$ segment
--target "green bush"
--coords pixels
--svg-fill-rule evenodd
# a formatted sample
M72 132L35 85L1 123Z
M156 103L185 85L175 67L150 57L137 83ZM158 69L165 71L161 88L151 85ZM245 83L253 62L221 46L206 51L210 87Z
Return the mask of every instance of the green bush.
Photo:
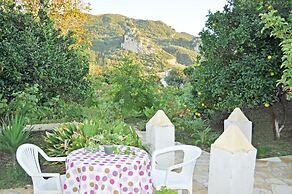
M281 78L278 82L279 83L284 85L286 93L287 92L292 98L292 45L291 47L292 41L292 30L291 23L292 17L292 13L290 10L290 22L285 20L286 19L278 15L278 11L274 10L272 10L268 13L262 14L260 15L264 25L263 31L267 29L271 29L271 36L281 39L281 43L280 45L283 52L282 62L283 60L283 62L281 67L284 68L283 74ZM273 9L272 6L269 8Z
M198 117L201 117L200 113L196 112L195 113L196 109L193 105L191 100L193 97L191 93L192 91L192 87L190 84L186 84L183 88L172 87L162 88L158 96L156 97L155 102L153 107L144 109L144 113L148 120L159 110L163 110L170 119L176 128L176 137L178 141L189 144L208 147L214 142L218 135L215 131L208 126L207 122Z
M16 116L12 116L7 119L1 123L0 132L0 150L7 152L12 156L14 164L16 161L16 151L19 146L25 143L27 143L30 138L30 132L28 128L25 132L24 128L25 126L25 121L24 117L18 114L14 115Z
M155 81L154 77L151 74L144 72L142 65L135 62L127 57L119 66L113 68L110 75L110 82L112 85L112 93L115 102L119 102L121 104L122 112L125 117L138 116L142 115L144 108L153 106L156 90L158 89L158 85Z
M115 96L113 95L113 91L114 87L109 83L108 82L108 76L104 75L106 76L100 76L94 77L91 79L92 87L94 92L91 93L91 96L88 97L86 104L88 108L87 109L85 115L86 118L93 119L96 117L100 118L113 120L116 119L123 119L122 111L121 108L122 104L118 101L119 102L115 102Z
M46 13L45 6L42 6L37 17L31 13L23 11L21 5L17 5L12 1L0 1L0 27L1 31L0 38L0 87L3 95L9 102L14 99L13 95L26 90L28 86L32 86L37 84L40 96L39 103L43 103L54 97L58 96L63 99L78 101L82 100L86 95L88 88L88 82L85 78L88 72L88 58L85 53L83 47L79 46L72 48L72 46L76 42L70 33L66 35L62 35L60 31L54 28L54 24L49 18Z
M46 148L49 154L55 156L65 156L72 151L81 148L87 147L93 145L126 145L138 147L145 148L135 131L121 120L109 121L99 118L92 120L86 120L81 123L73 123L63 124L51 132L47 132L45 140L46 144Z
M83 142L78 141L78 138L80 138L79 126L76 124L67 123L69 124L61 124L58 128L54 128L52 132L47 132L46 135L45 142L46 142L45 146L49 154L55 156L65 156L70 152L74 150L83 146L84 146L84 142L82 141Z
M38 108L39 98L40 100L39 93L39 88L37 84L36 84L31 87L27 86L23 91L16 92L12 94L13 100L11 100L8 106L8 114L15 114L28 115L25 117L29 116L30 119L33 119L39 115L40 111Z
M79 121L85 118L87 109L86 105L83 103L71 102L67 102L62 99L59 98L59 97L55 97L50 99L50 100L39 107L40 112L41 112L39 116L39 121L43 122L62 122Z
M168 85L172 86L181 87L184 83L185 81L183 73L176 69L172 69L169 73L169 74L166 78L165 76L165 81L166 81Z
M0 93L0 118L6 113L8 108L7 99L4 98L2 93Z
M184 118L179 118L174 121L177 131L177 136L178 140L182 141L182 142L199 146L208 147L218 138L219 134L209 127L207 123L203 120L199 118L193 118L187 117L189 118L182 117Z
M40 94L38 85L36 84L31 87L27 86L24 91L17 92L12 94L13 98L8 104L6 99L2 99L2 103L0 103L0 106L4 106L3 107L2 115L0 112L0 118L5 116L5 114L18 114L25 115L25 120L31 123L35 123L69 121L77 120L77 121L81 120L85 117L85 113L86 109L83 104L74 102L66 102L58 96L50 98L49 100L41 104L40 101L42 94Z
M169 189L165 187L164 187L160 189L155 191L155 194L177 194L177 192L175 190Z
M149 108L147 106L144 110L144 113L147 119L149 119L159 110L163 110L171 120L176 117L183 116L187 110L187 107L186 107L182 98L182 94L181 90L176 87L167 87L165 88L161 88L157 90L157 94L155 97L154 101L153 106Z

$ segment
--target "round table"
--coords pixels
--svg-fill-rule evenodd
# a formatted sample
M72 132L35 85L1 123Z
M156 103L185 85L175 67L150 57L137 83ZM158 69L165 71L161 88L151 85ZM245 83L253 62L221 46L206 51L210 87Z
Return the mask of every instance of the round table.
M108 155L102 150L95 152L90 152L85 149L79 149L72 152L66 157L66 177L64 185L64 194L77 194L75 193L84 194L111 193L116 194L133 194L137 193L142 194L149 194L153 193L151 174L151 165L149 157L145 151L135 147L127 146L116 146L121 150L121 154L114 154ZM129 154L125 154L125 150L130 149L133 153Z

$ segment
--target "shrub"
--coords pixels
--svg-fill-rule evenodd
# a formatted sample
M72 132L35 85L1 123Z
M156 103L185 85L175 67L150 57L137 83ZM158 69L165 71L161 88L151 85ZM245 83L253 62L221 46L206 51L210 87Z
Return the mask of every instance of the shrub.
M73 48L70 46L76 42L70 33L66 35L62 35L60 31L54 28L54 24L48 17L44 6L40 6L42 10L40 10L38 15L36 16L29 12L22 11L22 5L17 5L12 1L0 1L0 26L1 30L0 41L0 87L4 96L9 102L15 97L12 95L24 91L28 85L38 84L38 89L41 96L40 103L46 102L53 97L60 96L60 98L68 100L80 100L85 98L88 88L88 82L85 78L88 72L88 58L85 54L84 47L80 46Z
M203 120L198 118L180 118L175 120L175 125L177 129L177 133L178 139L186 143L187 143L199 146L208 147L218 138L219 134L212 129L207 125L206 121Z
M141 64L135 63L132 59L127 58L118 66L113 68L111 72L111 76L110 81L113 87L112 94L114 97L114 101L121 103L122 112L125 117L132 116L137 116L142 114L145 107L149 107L153 106L156 91L158 85L155 81L154 77L150 74L143 71L143 68Z
M17 114L14 116L12 116L5 121L2 121L0 133L0 150L7 152L13 157L13 161L15 165L16 159L15 161L16 155L16 151L19 146L25 143L27 143L30 138L30 132L29 130L25 131L24 129L25 125L25 120L23 116Z
M195 112L196 110L193 105L191 100L193 96L191 95L192 90L191 84L186 84L183 88L179 89L176 87L172 87L162 88L158 96L156 97L155 102L153 107L144 109L144 113L149 120L159 109L163 110L173 123L176 128L177 139L185 143L191 144L208 147L214 142L218 135L214 130L210 128L204 120L200 118L201 116L199 112Z
M16 92L12 94L13 98L14 99L10 101L8 108L8 114L13 114L28 115L25 117L29 116L29 119L34 119L39 114L38 103L40 98L39 95L39 88L37 84L34 85L30 87L27 84L26 87L23 91Z
M82 141L80 146L80 142L75 139L79 138L80 133L79 132L79 128L77 124L69 123L65 124L62 124L51 132L46 132L46 136L45 140L46 144L45 145L47 150L50 155L57 156L65 156L71 151L83 146L83 142ZM73 142L75 142L75 145L73 145Z
M163 187L160 189L155 191L155 194L177 194L177 192L175 190L169 189L165 187Z
M283 84L285 88L285 90L291 98L292 96L292 45L291 47L292 41L292 32L291 21L290 23L287 21L282 17L278 15L278 11L274 10L272 10L268 13L262 14L260 15L264 25L263 31L267 29L271 29L271 36L281 39L281 43L280 45L283 53L282 62L282 66L280 67L284 68L283 74L281 78L278 82L279 83ZM292 20L292 13L290 10L290 20Z
M111 144L120 145L126 145L144 148L144 147L141 141L134 130L122 121L120 120L111 121L111 122L98 118L94 120L86 120L81 123L72 123L64 124L55 129L51 132L47 132L45 140L48 153L54 156L66 156L70 152L77 149L87 147L91 145L107 145Z
M170 119L172 119L179 116L183 116L187 108L186 107L181 97L182 94L180 90L176 87L169 87L165 88L162 88L158 90L157 95L154 100L153 106L149 108L147 106L144 110L144 113L147 118L148 119L149 119L159 110L163 110L167 115Z
M52 98L41 106L39 107L40 113L39 117L39 121L45 122L49 121L50 122L54 121L63 122L79 121L85 118L86 113L87 109L86 105L84 103L70 102L66 102L65 100L61 99L57 96L57 97Z
M50 98L47 102L41 103L40 100L42 95L39 91L38 83L30 87L28 86L23 90L25 91L20 91L12 94L13 98L8 104L6 99L2 99L3 103L0 103L0 106L3 106L4 109L2 113L3 117L7 114L18 114L25 115L25 120L31 123L47 122L48 121L52 122L53 121L67 121L80 120L85 117L85 111L84 104L73 102L67 102L62 99L58 96Z
M171 71L170 69L168 76L165 77L165 81L166 81L168 85L173 86L179 87L183 85L185 81L184 76L180 70L176 69L172 69Z
M8 106L7 101L4 97L3 99L3 95L4 94L0 93L0 119L7 111Z
M106 76L96 76L98 77L93 77L91 80L93 91L89 97L86 103L89 108L87 108L85 116L86 118L93 119L96 117L106 119L112 120L119 119L123 119L123 117L121 107L122 104L119 102L115 102L113 94L113 87L112 85L108 83L108 77Z

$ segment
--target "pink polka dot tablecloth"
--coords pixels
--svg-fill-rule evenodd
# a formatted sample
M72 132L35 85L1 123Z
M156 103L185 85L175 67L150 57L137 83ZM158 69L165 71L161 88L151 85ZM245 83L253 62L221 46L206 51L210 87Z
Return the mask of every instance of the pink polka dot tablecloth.
M95 152L89 152L84 149L75 150L68 155L66 159L66 177L64 185L64 194L100 194L98 193L107 194L133 194L137 193L142 194L153 194L153 189L151 175L151 165L149 157L145 151L135 147L130 147L132 153L128 155L124 153L128 146L117 146L121 149L121 154L114 154L108 155L102 150Z

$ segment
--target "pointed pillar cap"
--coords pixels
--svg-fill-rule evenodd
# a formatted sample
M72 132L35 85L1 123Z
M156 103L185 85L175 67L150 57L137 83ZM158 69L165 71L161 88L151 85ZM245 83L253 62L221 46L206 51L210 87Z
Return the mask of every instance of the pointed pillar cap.
M149 120L147 124L149 124L155 126L165 127L166 126L173 126L173 125L167 116L164 112L163 110L158 110L153 117Z
M241 132L240 128L234 125L230 125L220 136L214 143L212 146L218 148L220 148L233 153L242 152L248 152L255 149L250 142L246 139L245 135Z
M242 121L246 122L250 121L248 119L241 110L240 108L235 108L228 118L227 120L236 121Z

